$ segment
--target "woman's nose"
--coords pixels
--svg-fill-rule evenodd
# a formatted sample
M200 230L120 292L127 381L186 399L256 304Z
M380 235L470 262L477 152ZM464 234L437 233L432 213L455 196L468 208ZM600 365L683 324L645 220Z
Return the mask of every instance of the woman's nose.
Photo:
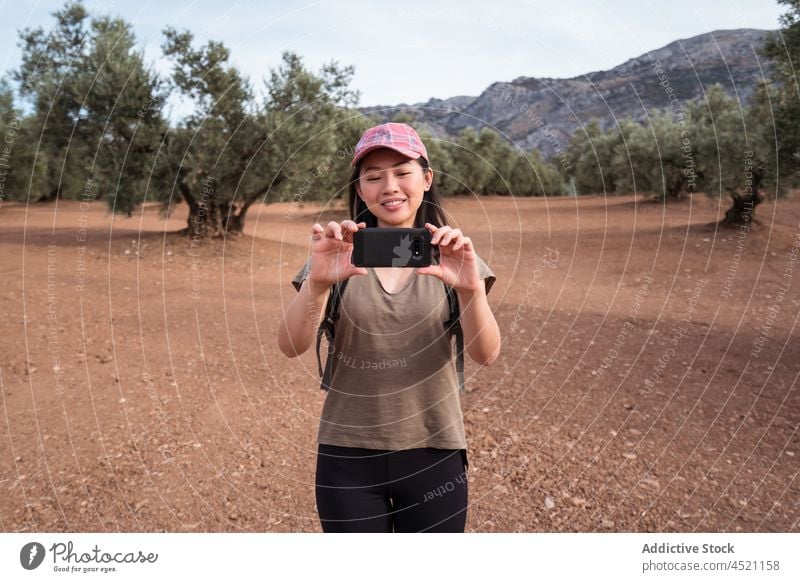
M395 177L390 175L386 179L384 183L384 192L396 192L398 188L397 185L397 181Z

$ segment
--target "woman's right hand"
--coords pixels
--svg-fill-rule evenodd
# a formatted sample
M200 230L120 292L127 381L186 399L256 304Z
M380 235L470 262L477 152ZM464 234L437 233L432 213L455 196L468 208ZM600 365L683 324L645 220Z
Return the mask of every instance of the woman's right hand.
M353 266L351 258L353 250L353 234L362 228L366 228L366 222L357 223L351 220L345 220L340 223L330 221L324 229L318 222L312 226L312 244L311 267L308 278L316 286L320 288L326 288L338 282L349 278L355 275L368 275L367 268Z

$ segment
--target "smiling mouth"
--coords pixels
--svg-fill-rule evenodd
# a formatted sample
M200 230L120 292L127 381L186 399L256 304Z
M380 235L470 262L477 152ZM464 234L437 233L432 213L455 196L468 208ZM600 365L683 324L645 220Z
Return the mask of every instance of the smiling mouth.
M385 202L381 204L382 206L391 207L396 207L404 203L406 201L402 200L397 200L393 201Z

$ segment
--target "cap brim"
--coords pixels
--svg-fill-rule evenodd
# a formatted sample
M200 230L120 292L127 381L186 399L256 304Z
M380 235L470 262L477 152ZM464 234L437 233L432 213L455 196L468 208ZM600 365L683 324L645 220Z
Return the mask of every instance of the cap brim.
M376 144L367 148L361 152L358 158L354 158L350 166L355 167L358 162L371 152L380 149L389 149L397 152L413 160L423 156L419 153L403 148L391 146L384 144Z

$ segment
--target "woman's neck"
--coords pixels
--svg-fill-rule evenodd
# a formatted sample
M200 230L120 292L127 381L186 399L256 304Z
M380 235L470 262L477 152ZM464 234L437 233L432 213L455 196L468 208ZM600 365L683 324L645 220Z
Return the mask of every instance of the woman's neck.
M396 225L384 223L379 218L377 223L378 227L385 228L414 228L415 225L413 216L410 220L402 224Z

